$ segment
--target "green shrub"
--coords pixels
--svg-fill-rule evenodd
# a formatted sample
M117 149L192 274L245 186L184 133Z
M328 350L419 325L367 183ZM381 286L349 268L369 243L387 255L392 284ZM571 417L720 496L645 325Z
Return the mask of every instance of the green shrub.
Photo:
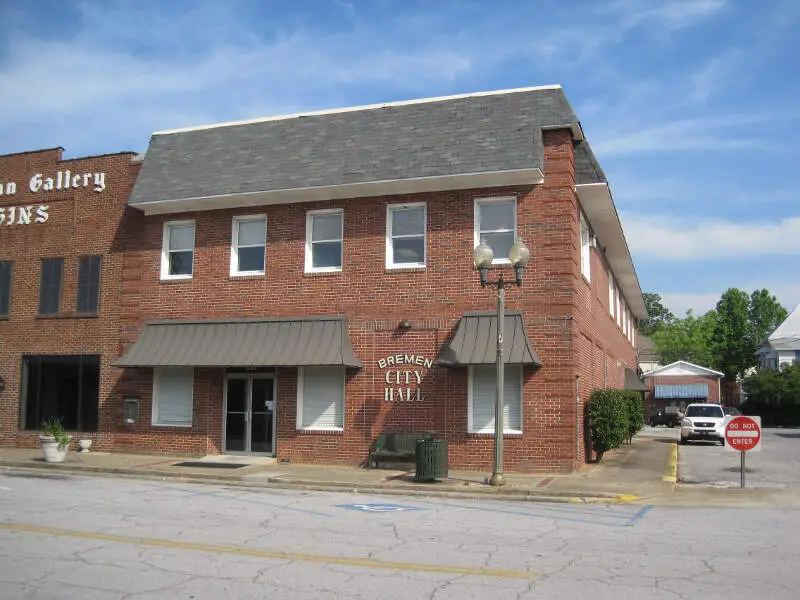
M744 379L743 387L748 400L741 407L743 414L762 416L762 426L793 426L800 425L800 364L795 363L778 371L763 369L757 373Z
M628 390L624 390L623 393L628 406L628 439L629 443L637 432L642 429L645 423L643 400L642 395L638 392Z
M630 426L628 412L628 402L623 390L594 390L586 407L586 412L591 432L592 446L597 454L597 459L601 460L603 455L606 451L619 446L628 439Z

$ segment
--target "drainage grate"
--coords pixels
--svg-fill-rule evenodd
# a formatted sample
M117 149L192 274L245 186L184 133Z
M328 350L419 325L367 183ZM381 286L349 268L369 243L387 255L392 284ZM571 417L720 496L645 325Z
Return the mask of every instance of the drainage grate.
M229 469L236 469L250 466L242 463L216 462L208 462L196 461L194 462L191 461L187 462L176 463L170 466L181 467L210 468Z

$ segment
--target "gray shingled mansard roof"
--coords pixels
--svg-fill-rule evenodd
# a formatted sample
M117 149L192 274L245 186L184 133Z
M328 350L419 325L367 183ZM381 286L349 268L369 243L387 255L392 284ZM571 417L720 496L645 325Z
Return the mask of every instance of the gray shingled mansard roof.
M576 184L607 182L582 134L580 125L560 86L548 86L378 105L154 133L129 203L141 209L151 202L303 188L537 168L543 170L543 129L571 128L576 139Z

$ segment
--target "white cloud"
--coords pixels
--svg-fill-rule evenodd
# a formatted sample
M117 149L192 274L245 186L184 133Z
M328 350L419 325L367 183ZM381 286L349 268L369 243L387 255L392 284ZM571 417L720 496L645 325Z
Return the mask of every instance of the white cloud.
M659 152L684 150L691 151L713 150L718 151L733 150L776 150L780 147L772 142L750 135L754 124L762 123L777 119L777 115L730 114L725 115L693 117L662 122L658 124L642 127L634 127L628 122L627 130L622 132L608 132L598 141L593 144L600 156L615 156L637 154L644 152Z
M726 258L800 254L800 216L786 218L778 221L768 222L747 221L741 222L680 218L657 215L624 214L622 218L627 240L633 254L636 258L651 257L666 260L699 260L711 258Z
M699 293L673 293L668 292L660 294L663 303L676 317L683 317L690 308L696 316L701 315L715 307L721 296L721 292Z
M726 290L722 289L714 292L694 293L666 292L660 293L663 304L678 317L683 317L690 308L696 316L701 315L709 310L714 309L722 294ZM749 281L744 284L735 286L749 293L758 289L768 289L789 312L800 304L800 284L781 281L766 282Z
M617 0L606 7L606 10L618 13L621 19L621 25L626 28L632 28L644 24L653 25L668 30L675 30L693 25L714 15L726 7L728 0Z
M713 58L700 69L692 74L690 78L690 88L688 99L689 103L705 103L715 94L728 87L726 84L730 77L738 70L745 55L739 49L734 49Z

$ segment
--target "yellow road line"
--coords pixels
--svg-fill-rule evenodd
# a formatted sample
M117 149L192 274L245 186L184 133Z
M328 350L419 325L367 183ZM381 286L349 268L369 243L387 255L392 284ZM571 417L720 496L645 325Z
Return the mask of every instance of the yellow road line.
M403 571L417 571L447 574L482 576L486 577L516 579L534 579L544 573L521 570L493 569L488 568L387 561L365 558L331 556L270 550L229 545L220 545L186 542L165 539L137 537L62 529L40 526L0 522L0 529L4 530L111 542L222 554L230 554L280 560L330 564Z
M673 442L669 457L668 459L666 468L662 477L662 481L675 484L677 481L677 471L678 449L678 444Z

